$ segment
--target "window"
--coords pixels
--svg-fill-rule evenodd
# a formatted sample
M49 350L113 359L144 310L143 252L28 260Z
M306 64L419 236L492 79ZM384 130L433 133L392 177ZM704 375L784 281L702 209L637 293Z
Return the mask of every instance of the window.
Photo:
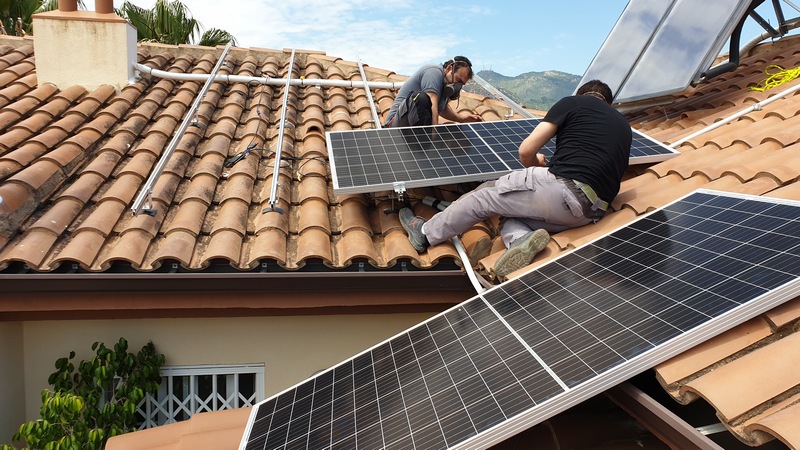
M264 364L250 364L246 365L171 366L161 367L162 381L157 395L147 395L136 410L140 421L139 430L189 419L195 413L230 409L254 405L264 399Z

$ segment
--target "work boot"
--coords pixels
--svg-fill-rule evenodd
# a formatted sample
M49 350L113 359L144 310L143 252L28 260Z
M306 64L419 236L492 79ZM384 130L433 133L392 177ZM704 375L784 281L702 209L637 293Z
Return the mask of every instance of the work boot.
M530 264L537 253L544 249L549 241L550 237L546 230L542 229L538 229L527 233L521 237L513 241L511 245L496 261L494 265L494 272L497 277L505 277L513 272L522 268Z
M493 245L492 241L488 236L484 236L477 241L468 255L470 263L473 267L477 266L480 260L486 257L491 253L492 245Z
M417 252L424 252L429 245L429 243L422 231L422 225L426 222L423 218L414 215L412 211L408 208L402 208L399 212L399 216L401 224L406 231L410 242Z

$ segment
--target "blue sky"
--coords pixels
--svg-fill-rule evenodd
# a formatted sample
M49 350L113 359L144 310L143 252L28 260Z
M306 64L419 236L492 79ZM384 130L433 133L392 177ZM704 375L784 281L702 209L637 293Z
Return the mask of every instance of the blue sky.
M442 62L455 54L468 56L477 70L490 69L507 76L515 76L525 72L554 70L582 75L629 0L514 1L430 0L239 0L228 2L217 0L184 0L195 18L205 26L225 29L233 34L241 47L290 48L325 51L329 55L355 61L360 58L364 64L408 75L423 63ZM752 20L743 36L743 43L762 30ZM132 0L139 6L151 8L155 0ZM774 21L771 5L763 16ZM94 0L85 0L87 9L94 10ZM796 17L795 11L785 11L787 17ZM121 6L122 1L115 0L115 7Z

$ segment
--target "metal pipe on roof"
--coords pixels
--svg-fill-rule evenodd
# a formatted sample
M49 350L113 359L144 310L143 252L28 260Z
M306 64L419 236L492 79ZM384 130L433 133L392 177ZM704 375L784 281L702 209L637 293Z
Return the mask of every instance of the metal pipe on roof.
M755 104L743 110L716 122L669 145L670 148L676 148L686 142L696 137L720 127L733 121L751 112L760 110L765 106L779 99L783 98L800 90L800 84L798 84L793 87L785 90L776 95Z
M165 168L167 163L171 157L189 125L193 122L189 119L195 114L216 76L233 44L229 43L223 51L212 72L212 76L207 77L207 80L189 110L186 114L181 124L157 164L153 171L148 178L133 203L131 210L135 217L144 209L145 200L152 206L152 189ZM152 216L152 210L145 211Z
M369 103L376 130L382 127L380 122L380 118L375 107L374 101L368 81L360 58L358 61L358 65L360 73Z
M284 94L282 104L281 116L279 126L277 146L274 153L274 159L273 176L271 185L271 189L269 201L269 207L263 210L262 213L273 211L276 212L282 212L281 208L276 208L278 181L280 173L281 160L286 116L286 112L288 104L289 91L292 77L292 73L294 69L295 50L293 48L287 70L287 77L285 81Z
M134 66L135 70L149 74L156 77L174 80L185 81L205 81L211 76L208 74L198 74L178 73L168 72L151 68L137 62ZM297 86L338 87L352 88L357 87L362 87L364 83L357 81L317 79L307 79L303 78L290 80L290 85ZM286 84L287 80L279 78L243 76L235 75L215 75L214 81L233 83L256 83L280 86ZM403 84L403 82L374 82L368 82L369 87L375 89L387 89L398 90Z

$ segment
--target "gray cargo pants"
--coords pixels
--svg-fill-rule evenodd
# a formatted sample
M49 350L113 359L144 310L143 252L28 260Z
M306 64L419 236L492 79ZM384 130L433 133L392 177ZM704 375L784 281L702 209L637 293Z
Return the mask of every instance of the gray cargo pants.
M480 221L496 215L501 216L501 235L507 248L512 242L532 230L543 228L552 233L588 224L602 217L602 211L591 212L588 199L568 180L556 176L545 167L531 167L512 172L497 180L484 183L474 190L462 196L443 211L435 215L424 224L423 231L431 245L436 245L464 232Z

